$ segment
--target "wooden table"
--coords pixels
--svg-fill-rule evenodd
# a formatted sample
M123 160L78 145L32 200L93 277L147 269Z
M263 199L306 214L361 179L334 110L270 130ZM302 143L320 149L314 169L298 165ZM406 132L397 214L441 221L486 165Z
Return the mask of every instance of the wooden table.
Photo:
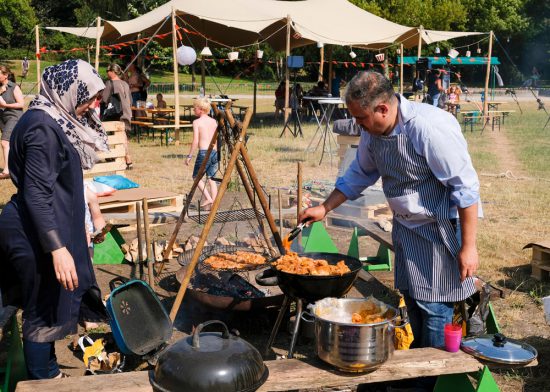
M506 103L507 102L499 101L487 101L487 109L488 111L495 110L499 110L499 106Z
M396 351L393 357L376 370L370 373L342 373L316 359L307 362L295 359L273 360L265 362L269 370L269 378L258 390L262 392L326 388L332 388L379 382L400 380L428 376L470 373L477 372L483 369L483 364L471 356L463 352L451 353L438 349L430 348ZM20 382L17 386L16 392L70 392L82 390L108 392L151 392L152 388L149 382L149 373L145 371L140 371L98 376L74 377L70 378Z

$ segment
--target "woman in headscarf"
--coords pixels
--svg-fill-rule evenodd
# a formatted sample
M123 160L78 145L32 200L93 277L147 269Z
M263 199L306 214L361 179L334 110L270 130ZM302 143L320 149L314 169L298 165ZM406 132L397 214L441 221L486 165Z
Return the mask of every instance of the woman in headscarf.
M43 74L40 94L31 103L15 127L11 137L9 162L11 179L18 190L0 214L0 287L4 305L19 305L23 310L23 344L28 373L31 379L62 377L55 355L55 341L76 333L78 320L98 321L105 316L86 243L84 198L82 169L90 169L97 160L96 151L108 151L106 134L94 109L105 86L98 74L88 63L80 60L69 60L60 64L46 68Z

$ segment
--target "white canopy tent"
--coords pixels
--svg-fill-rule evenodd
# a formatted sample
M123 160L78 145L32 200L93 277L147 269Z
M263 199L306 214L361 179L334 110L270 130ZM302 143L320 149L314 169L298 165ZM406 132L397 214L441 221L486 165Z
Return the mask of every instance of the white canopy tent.
M96 48L99 49L99 39L112 43L128 41L138 38L173 32L173 36L160 41L162 45L171 45L176 49L175 25L194 33L185 35L182 43L201 49L208 41L208 45L235 48L266 42L276 50L286 49L287 57L293 48L319 42L336 45L378 49L394 44L401 44L407 48L418 46L420 51L422 43L428 44L444 40L483 33L438 31L407 27L386 20L370 13L345 0L312 0L292 1L270 0L171 0L165 4L132 20L120 22L105 20L102 28L98 19L97 28L76 28L58 27L52 29L89 38L97 38ZM288 107L288 92L289 86L287 69L286 78L287 82L285 107ZM179 103L176 93L176 106ZM171 17L172 23L166 23ZM174 69L177 74L176 63Z

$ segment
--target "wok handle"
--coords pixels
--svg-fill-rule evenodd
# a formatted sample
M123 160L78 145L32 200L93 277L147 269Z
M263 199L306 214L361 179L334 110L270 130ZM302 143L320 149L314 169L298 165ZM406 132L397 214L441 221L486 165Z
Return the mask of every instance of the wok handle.
M397 328L403 328L411 323L410 322L408 315L407 310L405 306L401 306L403 307L399 307L398 312L399 310L401 320L401 324L399 325L394 324L394 327Z
M129 279L122 277L116 277L109 282L109 287L112 292L114 290L121 285L125 284L130 281L129 280Z
M211 320L206 322L205 322L198 325L195 330L193 334L192 342L193 348L200 348L199 340L202 329L209 325L214 324L220 324L223 326L224 330L222 334L222 338L227 339L229 338L230 334L228 328L224 322L217 320Z
M255 276L256 283L262 286L277 286L279 283L278 278L275 271L272 269L266 269Z

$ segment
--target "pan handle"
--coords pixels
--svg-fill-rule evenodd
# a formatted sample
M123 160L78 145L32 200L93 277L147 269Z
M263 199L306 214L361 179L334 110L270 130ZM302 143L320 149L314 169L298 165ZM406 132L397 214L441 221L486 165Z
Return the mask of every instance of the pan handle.
M315 316L312 314L306 311L305 311L303 312L302 312L301 316L300 316L302 320L309 323L313 323L315 320Z
M256 283L262 286L276 286L279 284L278 279L276 272L272 269L266 269L255 276Z
M220 324L223 326L224 330L222 334L222 338L227 339L229 338L230 334L228 328L224 322L217 320L211 320L206 322L205 322L198 325L193 334L192 342L193 348L200 348L199 340L202 329L209 325L214 324Z
M115 290L118 287L129 282L129 279L122 277L116 277L109 282L109 287L111 291Z

